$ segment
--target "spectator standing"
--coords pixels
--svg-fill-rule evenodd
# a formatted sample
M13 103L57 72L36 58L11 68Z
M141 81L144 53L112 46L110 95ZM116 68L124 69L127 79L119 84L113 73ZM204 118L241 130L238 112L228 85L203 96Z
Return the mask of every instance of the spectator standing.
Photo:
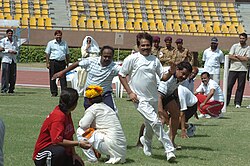
M229 55L230 65L228 79L227 99L227 106L229 105L231 97L233 87L237 79L237 83L238 83L234 101L235 108L239 108L241 107L244 90L246 80L247 68L247 64L250 58L250 47L246 44L247 38L247 34L242 32L239 36L239 43L233 45L230 50Z
M62 33L60 30L56 30L54 33L54 35L55 39L48 42L45 52L46 54L46 65L49 70L50 86L50 90L52 97L54 97L58 95L58 88L56 82L56 80L53 80L51 79L54 74L64 69L69 63L69 51L68 46L66 41L62 40ZM61 90L67 87L66 76L65 74L60 78L60 82Z
M151 53L157 57L158 59L161 53L160 51L162 47L163 46L158 45L160 44L160 37L158 36L153 36L153 44Z
M98 43L90 36L86 36L83 41L81 48L82 58L92 57L96 57L100 55L99 54L100 51ZM84 93L83 92L87 77L87 71L83 68L81 68L77 70L78 76L78 84L77 82L78 92L80 94Z
M64 88L61 93L59 103L49 115L45 120L42 125L37 141L35 145L35 149L33 155L33 159L36 166L84 166L82 159L76 154L75 150L75 146L78 146L82 148L88 149L92 146L86 141L74 141L73 138L74 132L75 134L74 125L71 116L71 112L76 108L78 99L78 95L77 91L71 88Z
M170 74L163 74L163 69L158 58L151 54L152 44L153 40L152 36L147 33L139 33L137 36L137 45L139 52L130 55L125 59L121 69L119 73L119 77L122 84L126 90L131 100L134 104L139 113L141 114L144 119L145 127L144 133L140 140L143 146L143 150L145 155L150 156L152 155L151 146L153 134L157 136L159 141L163 144L165 151L166 156L168 161L171 161L175 160L174 148L172 143L167 134L163 131L163 127L160 120L157 115L158 109L157 77L157 75L163 80L167 80L170 76ZM126 78L129 74L130 78L129 84Z
M13 30L9 29L7 29L6 32L6 37L2 39L0 45L3 49L2 54L3 55L2 60L2 72L1 89L1 93L14 93L15 86L16 80L16 61L17 63L16 57L18 52L18 48L17 41L14 40L13 34Z
M168 36L166 36L164 40L166 45L165 47L160 50L161 54L160 52L159 58L162 65L162 66L166 67L164 66L170 66L170 62L173 61L174 61L175 57L174 51L175 53L175 49L172 45L172 37Z
M186 48L183 47L183 39L181 38L179 38L175 41L176 45L176 50L174 51L175 57L176 55L174 62L177 64L183 61L189 62L192 66L193 62L193 56L191 52Z
M54 74L53 79L60 78L68 72L79 66L80 66L88 71L87 80L86 79L85 89L90 85L98 85L104 88L103 96L103 99L104 103L111 107L114 110L116 110L112 96L112 81L115 76L118 76L118 73L120 69L120 66L114 63L113 60L114 54L114 50L112 47L108 46L103 46L100 52L101 56L102 57L91 57L85 58L80 61L74 63L67 68L59 72ZM86 110L90 105L88 101L88 98L84 97L84 106Z
M203 53L202 61L203 60L205 62L204 67L204 71L207 71L210 75L211 78L220 85L220 67L221 63L224 63L224 55L222 51L218 48L218 39L215 37L214 36L211 40L211 44L209 48L206 49Z
M200 113L199 118L203 118L220 117L221 111L222 107L223 109L224 102L224 98L223 93L220 87L214 80L210 79L210 74L207 72L203 72L201 75L201 79L202 83L200 85L196 90L195 94L198 100L198 108L201 114Z

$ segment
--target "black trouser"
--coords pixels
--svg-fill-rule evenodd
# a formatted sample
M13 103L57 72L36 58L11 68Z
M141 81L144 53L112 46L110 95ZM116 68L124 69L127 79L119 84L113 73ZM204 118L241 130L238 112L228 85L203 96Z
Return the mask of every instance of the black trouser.
M65 153L65 148L62 146L56 145L52 145L43 149L38 153L34 162L36 166L82 166L80 162L76 160L75 163L75 165L73 165L73 160L72 156L70 156Z
M50 90L52 95L57 95L58 93L58 86L57 88L56 80L51 80L52 76L56 73L65 69L66 66L66 62L64 61L50 60L50 67L49 71L50 81ZM61 90L67 87L66 77L66 73L64 76L60 78L60 82Z
M7 63L2 63L2 73L1 88L1 92L5 92L10 91L8 92L13 92L15 88L16 78L16 62L15 64L13 60L11 64Z
M227 98L227 105L229 105L232 92L233 87L236 81L236 79L238 84L235 96L234 104L237 105L235 104L241 105L244 91L246 79L246 73L248 72L244 71L229 71L228 80Z
M187 110L183 111L185 115L185 122L189 122L188 121L197 111L197 103L192 106L190 107L187 107Z

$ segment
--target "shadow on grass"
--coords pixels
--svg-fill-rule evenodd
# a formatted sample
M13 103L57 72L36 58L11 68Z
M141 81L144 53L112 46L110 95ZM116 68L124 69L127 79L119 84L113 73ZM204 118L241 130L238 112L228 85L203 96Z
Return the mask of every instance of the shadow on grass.
M143 148L136 145L129 145L128 144L127 149L133 149L136 148L141 149Z
M195 137L211 137L209 135L205 134L204 135L200 134L195 134L194 138Z
M166 155L162 154L164 155L152 155L152 158L160 160L165 160L167 163L167 159ZM170 162L168 163L173 163L177 164L179 162L175 160L175 161Z
M37 92L17 92L13 93L1 93L0 96L8 96L6 97L12 96L10 97L15 96L24 96L28 95L37 94Z
M196 126L209 126L207 127L214 126L218 126L220 125L212 124L193 124Z
M208 159L204 157L204 158L190 155L186 156L188 155L179 155L178 154L177 159L192 158L196 160L198 159L199 160L204 161L202 160L206 160Z
M208 147L194 146L188 146L182 145L182 149L185 150L183 149L187 150L185 149L192 150L197 150L210 151L215 151L213 149Z
M134 163L135 161L135 160L128 158L126 158L126 162L124 164ZM107 159L109 158L104 157L102 158L101 158L97 161L104 163L109 160Z

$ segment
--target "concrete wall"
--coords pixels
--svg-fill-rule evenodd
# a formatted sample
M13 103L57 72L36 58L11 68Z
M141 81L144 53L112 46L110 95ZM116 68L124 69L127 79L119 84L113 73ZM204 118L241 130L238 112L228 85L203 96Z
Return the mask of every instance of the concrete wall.
M136 37L137 33L123 33L124 35L124 44L122 45L115 45L115 33L111 32L84 31L77 31L63 30L63 39L67 41L68 45L71 47L81 47L83 38L87 35L89 35L93 37L98 43L100 47L104 46L105 45L109 45L115 48L127 49L131 49L136 43ZM206 36L178 35L171 35L173 39L173 46L176 46L175 45L174 41L178 38L183 38L184 42L184 46L192 51L202 51L208 47L209 47L212 36ZM30 40L29 45L47 45L47 41L54 39L54 29L53 31L43 30L37 30L33 29L35 30L30 30ZM225 50L229 50L232 45L233 44L238 42L239 41L238 37L220 37L222 36L218 37L219 41L219 45L220 49ZM165 47L164 39L167 35L168 34L158 34L161 38L161 45ZM23 31L21 36L25 38L29 35L27 31Z

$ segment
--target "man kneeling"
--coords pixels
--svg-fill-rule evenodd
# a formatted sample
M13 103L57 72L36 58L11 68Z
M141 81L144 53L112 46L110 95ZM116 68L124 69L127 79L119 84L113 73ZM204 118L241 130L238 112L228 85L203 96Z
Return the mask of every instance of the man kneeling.
M84 153L87 157L89 161L93 162L97 161L98 156L96 156L95 150L100 153L106 155L110 157L106 163L112 164L121 163L125 163L126 149L126 141L123 130L120 123L119 119L117 115L113 110L113 109L106 105L103 101L102 96L103 88L99 86L94 85L90 85L85 92L85 96L88 98L91 105L85 112L85 114L79 122L79 127L77 130L77 137L79 141L84 140L88 140L92 144L92 148L88 149L89 150L82 149Z

